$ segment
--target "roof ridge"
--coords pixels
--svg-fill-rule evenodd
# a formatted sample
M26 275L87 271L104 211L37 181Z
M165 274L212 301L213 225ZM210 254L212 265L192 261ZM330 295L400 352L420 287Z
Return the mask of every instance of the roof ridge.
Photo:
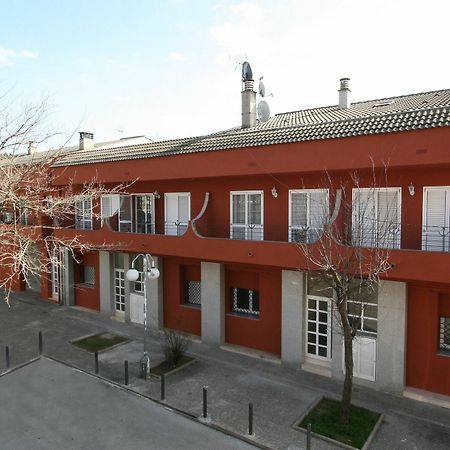
M352 102L351 105L357 105L367 103L375 102L379 102L394 99L399 99L407 97L414 97L422 95L429 94L444 92L449 91L449 89L438 89L440 90L435 90L416 93L387 97L372 99L365 100L356 102ZM279 116L301 112L305 112L317 110L323 110L333 108L339 108L339 104L334 104L332 105L315 107L290 111L286 111L281 113L277 113L274 117Z

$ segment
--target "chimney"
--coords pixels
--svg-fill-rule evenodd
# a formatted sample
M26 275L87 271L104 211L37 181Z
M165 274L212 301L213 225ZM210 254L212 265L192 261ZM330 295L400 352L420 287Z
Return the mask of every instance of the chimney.
M37 146L36 142L32 141L29 141L28 144L28 155L34 155L37 151Z
M82 150L86 150L93 149L94 147L94 137L93 133L81 132L80 131L79 149Z
M340 81L339 100L339 108L342 109L348 109L351 107L350 96L351 91L349 87L350 78L341 78Z
M253 90L254 82L251 69L249 63L245 62L243 65L242 80L244 84L243 90L241 94L242 102L242 128L248 128L256 126L256 92Z

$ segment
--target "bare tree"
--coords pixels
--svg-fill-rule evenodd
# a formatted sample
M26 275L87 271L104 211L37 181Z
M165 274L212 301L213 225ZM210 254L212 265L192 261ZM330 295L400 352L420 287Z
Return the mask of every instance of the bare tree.
M95 248L80 233L68 239L56 237L54 230L74 220L79 202L86 198L99 199L102 195L115 194L123 191L122 184L111 190L106 188L94 178L81 185L68 184L63 187L57 186L52 165L66 150L62 146L43 152L36 152L36 147L53 139L57 134L45 131L46 114L48 109L46 101L36 106L21 107L18 113L12 103L0 106L0 289L4 290L7 302L13 282L18 279L23 279L29 285L31 276L50 273L52 266L59 265L59 250L67 248L75 260L78 254ZM99 218L99 214L91 211L94 219Z
M369 187L361 188L358 174L351 174L352 190L343 184L334 189L331 177L327 175L327 194L315 197L316 204L309 204L309 212L317 215L308 222L314 224L316 228L306 227L299 245L308 265L308 269L319 282L318 289L331 291L331 298L333 324L338 327L343 336L344 358L344 380L342 393L340 421L348 424L352 396L354 367L353 352L353 340L359 333L377 334L376 307L380 276L390 270L389 255L390 248L398 247L400 236L398 206L399 199L398 190L384 187L378 184L374 174ZM328 202L328 192L334 202L334 210L330 217Z

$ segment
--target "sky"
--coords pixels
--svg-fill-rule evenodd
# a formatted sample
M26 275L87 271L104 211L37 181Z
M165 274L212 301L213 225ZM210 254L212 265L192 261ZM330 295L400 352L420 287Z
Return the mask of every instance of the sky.
M0 92L12 93L17 104L38 103L48 98L50 123L54 130L72 137L70 142L77 143L77 131L93 132L97 142L144 134L155 140L201 135L240 125L241 62L248 59L256 79L263 75L267 93L274 93L267 99L272 114L337 104L340 77L350 77L352 102L450 88L449 27L450 1L446 0L315 0L260 0L250 1L180 0L52 0L0 0L2 23L0 30Z

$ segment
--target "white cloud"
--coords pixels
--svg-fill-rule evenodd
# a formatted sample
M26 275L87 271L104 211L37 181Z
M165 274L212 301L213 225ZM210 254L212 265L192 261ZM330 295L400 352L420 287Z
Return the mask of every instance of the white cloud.
M37 54L28 50L20 50L20 51L3 47L0 47L0 66L9 66L13 65L14 59L20 58L27 59L35 59L39 56Z
M187 60L186 54L185 56L184 54L177 52L169 52L167 56L168 56L169 59L176 61L183 62Z

